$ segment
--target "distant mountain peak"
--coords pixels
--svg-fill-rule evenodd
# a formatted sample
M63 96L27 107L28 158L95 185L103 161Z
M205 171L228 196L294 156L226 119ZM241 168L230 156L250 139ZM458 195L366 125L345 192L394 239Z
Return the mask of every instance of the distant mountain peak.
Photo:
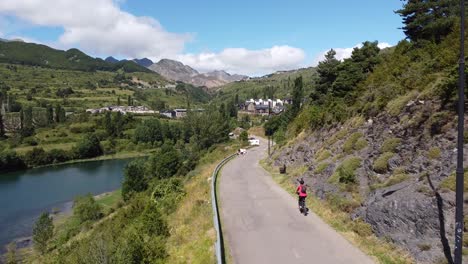
M132 60L141 66L146 67L147 67L151 66L153 63L153 61L147 58L144 58L140 59L134 59Z
M116 63L120 61L116 59L112 56L110 56L106 58L105 61L111 63Z
M206 73L199 74L199 72L187 65L185 65L181 62L169 59L161 59L159 62L155 63L148 68L171 80L180 81L198 86L204 86L209 88L221 86L230 82L242 80L248 78L247 76L239 75L232 75L228 73L223 70L218 70Z

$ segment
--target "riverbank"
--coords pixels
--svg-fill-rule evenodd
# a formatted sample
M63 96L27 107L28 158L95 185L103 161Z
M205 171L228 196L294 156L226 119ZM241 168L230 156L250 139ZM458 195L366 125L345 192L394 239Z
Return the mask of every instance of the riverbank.
M54 228L54 239L58 242L76 232L81 230L80 223L77 218L73 214L73 201L68 201L61 206L61 208L53 208L49 213L53 220ZM102 209L105 216L113 212L118 205L122 198L121 193L121 188L113 191L99 194L93 196ZM15 252L16 258L20 260L27 260L32 258L35 254L33 246L32 237L26 237L18 238L9 243L16 245L12 248ZM6 258L8 253L7 251L0 259L1 263L2 258Z

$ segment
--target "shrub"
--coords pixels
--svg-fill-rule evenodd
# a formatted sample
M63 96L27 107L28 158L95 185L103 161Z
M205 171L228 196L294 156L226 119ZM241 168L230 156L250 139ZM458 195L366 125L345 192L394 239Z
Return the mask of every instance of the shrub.
M29 137L24 139L23 138L23 143L24 143L30 146L37 146L38 144L37 140L33 137Z
M348 154L352 152L352 151L356 149L356 146L355 146L357 142L363 135L362 133L358 132L354 133L346 140L346 141L343 146L343 151ZM362 144L361 142L360 144Z
M331 156L331 152L328 150L323 150L322 148L322 150L316 153L315 158L317 162L320 162L327 159Z
M427 251L431 249L431 245L429 244L418 244L418 248L422 251Z
M47 153L52 164L53 163L58 163L65 162L71 159L72 159L71 153L68 152L68 151L60 149L53 149L48 152Z
M26 168L26 165L22 158L19 157L15 151L9 150L2 150L4 151L0 151L0 172L4 172L23 169Z
M32 166L32 167L50 164L52 161L43 148L37 147L36 147L31 150L25 153L24 160L28 166Z
M386 173L388 170L388 160L394 156L394 153L390 152L385 152L378 158L374 161L373 168L375 172L380 173Z
M396 149L401 142L401 139L399 138L393 137L385 140L381 148L381 152L383 153L388 152L395 152L396 150Z
M355 172L360 166L362 160L356 157L350 157L342 162L338 167L335 172L330 178L329 181L334 183L338 183L337 182L346 184L351 183L356 183Z
M89 134L84 137L81 141L79 141L74 149L74 151L77 157L82 158L92 158L103 154L103 151L101 146L99 140L96 135L92 134Z
M441 156L441 152L440 148L436 147L433 147L429 149L427 154L428 158L433 159L437 159Z
M456 187L456 173L452 173L449 177L446 178L441 182L439 187L441 188L448 189L454 191L455 191ZM468 190L468 168L465 168L464 173L464 191L467 192Z
M356 201L351 199L347 199L343 197L336 194L328 194L327 196L327 200L331 207L333 211L342 211L348 213L350 213L360 206L360 204Z
M79 196L75 198L73 206L73 212L76 217L82 222L98 220L102 215L100 205L95 201L94 197L90 194L89 194L85 196Z
M53 234L53 228L54 230L52 219L49 215L48 213L42 213L38 219L36 221L33 227L33 236L34 246L39 252L43 254L47 251L47 247L48 241L52 238Z
M330 164L331 163L323 162L325 163L320 163L316 168L314 172L318 174L322 173Z
M367 145L367 140L363 139L365 138L361 138L355 143L354 148L354 149L358 151L363 149L363 148L367 147L368 143Z
M122 186L122 197L127 202L134 193L139 192L146 190L148 186L147 181L145 178L145 165L144 160L135 160L127 164L124 170L124 180Z

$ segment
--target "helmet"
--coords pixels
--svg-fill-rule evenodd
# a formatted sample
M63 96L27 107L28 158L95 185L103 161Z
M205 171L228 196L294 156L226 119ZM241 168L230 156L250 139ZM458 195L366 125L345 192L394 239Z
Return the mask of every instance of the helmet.
M304 180L302 178L299 182L300 184L304 184Z

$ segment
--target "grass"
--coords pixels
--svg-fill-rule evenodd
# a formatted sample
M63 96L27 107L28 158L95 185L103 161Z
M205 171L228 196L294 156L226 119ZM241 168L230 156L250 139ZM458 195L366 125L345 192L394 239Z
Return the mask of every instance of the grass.
M334 210L328 200L320 200L310 196L306 200L312 212L316 214L328 224L354 245L378 262L386 264L411 264L415 263L408 253L389 242L381 240L372 234L372 230L369 225L360 219L352 220L348 213L338 210ZM287 174L279 174L275 168L274 168L264 160L260 163L271 175L275 181L292 195L294 195L295 187Z
M381 152L383 153L388 152L395 152L396 150L396 149L401 142L401 139L394 137L393 137L385 140L381 148Z
M320 162L325 160L329 158L331 156L331 152L328 150L323 149L321 150L320 151L316 153L315 158L316 162Z
M316 168L314 171L314 173L320 174L321 173L331 164L327 162L322 162L324 163L320 163Z
M167 246L169 257L166 263L214 263L215 259L214 244L216 240L216 233L213 224L213 215L211 201L211 181L209 180L214 169L217 164L230 153L234 153L237 146L232 145L230 146L220 146L212 152L203 157L196 169L189 174L189 179L185 186L186 193L190 194L183 199L175 212L168 217L168 222L171 233Z
M350 136L345 142L343 146L343 152L347 153L348 154L352 153L353 151L358 149L358 146L357 148L356 144L361 137L363 136L363 134L359 132L357 132L350 135ZM362 150L363 144L361 141L359 148L360 146ZM367 146L367 143L366 144Z
M385 152L374 161L373 168L375 172L380 173L386 173L388 170L388 160L394 156L394 153L390 152Z
M436 147L433 147L429 149L427 153L427 157L432 160L440 158L441 154L441 152L440 148Z
M326 140L326 142L328 145L332 145L336 143L337 141L342 139L347 135L348 131L347 129L341 129L332 136Z
M393 175L383 183L371 185L371 189L374 189L372 190L388 187L397 184L406 180L409 179L410 176L408 174L402 173L398 173Z
M263 127L264 126L254 126L256 127L251 127L248 131L249 134L252 135L260 137L265 137L265 131Z
M439 188L448 189L448 190L455 191L456 189L456 173L452 173L449 177L446 178L440 183ZM464 191L467 192L468 192L468 168L465 168L464 171Z
M388 103L386 109L389 114L393 116L395 116L399 115L409 101L417 97L418 93L417 91L413 91L405 95L401 96L398 97L389 102Z

